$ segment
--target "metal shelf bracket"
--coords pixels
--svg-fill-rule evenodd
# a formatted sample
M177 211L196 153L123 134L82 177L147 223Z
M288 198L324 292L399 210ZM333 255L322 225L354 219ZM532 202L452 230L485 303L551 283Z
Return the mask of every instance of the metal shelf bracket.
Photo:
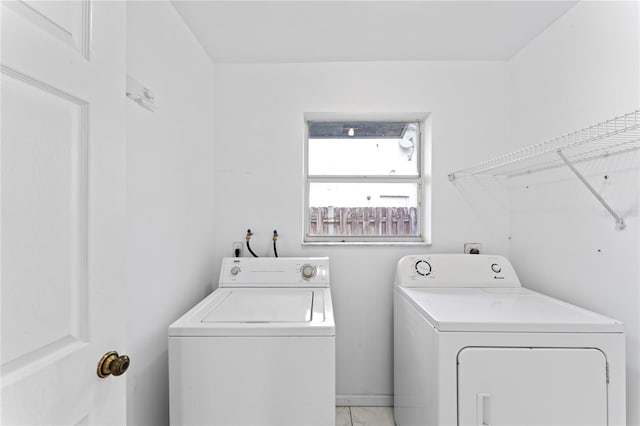
M616 223L615 229L619 230L623 230L625 228L625 224L623 218L618 215L606 201L593 187L579 171L575 167L567 158L563 153L561 149L556 150L556 152L561 159L587 188L605 208L611 215L615 219Z

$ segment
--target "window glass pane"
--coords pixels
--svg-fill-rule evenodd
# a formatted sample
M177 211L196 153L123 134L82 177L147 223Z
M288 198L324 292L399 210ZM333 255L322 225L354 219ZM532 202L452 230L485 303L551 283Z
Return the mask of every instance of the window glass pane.
M418 236L417 209L418 204L417 195L418 183L315 183L310 183L309 194L309 218L308 231L310 236Z
M345 123L347 126L353 124L355 127L346 127L344 131L340 128L340 132L329 126L317 128L318 124L336 124L334 123L317 123L309 122L310 135L308 142L308 174L312 176L342 175L349 176L363 175L394 176L418 176L419 141L418 136L418 123ZM397 130L398 126L387 129L383 125L401 124L402 131Z

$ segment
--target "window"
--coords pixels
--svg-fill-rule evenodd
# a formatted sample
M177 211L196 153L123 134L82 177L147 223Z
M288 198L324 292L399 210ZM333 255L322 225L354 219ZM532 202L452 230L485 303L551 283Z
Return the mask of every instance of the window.
M306 118L305 172L306 182L305 202L305 242L356 242L360 243L391 242L405 242L428 243L427 189L424 183L425 164L428 159L425 153L425 127L427 123L424 115L420 118L387 120L334 120Z

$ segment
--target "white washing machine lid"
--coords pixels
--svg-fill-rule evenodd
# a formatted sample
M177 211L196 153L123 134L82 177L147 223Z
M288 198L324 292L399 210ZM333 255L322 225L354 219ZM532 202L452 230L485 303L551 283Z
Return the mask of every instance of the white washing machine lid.
M202 318L202 323L259 323L282 322L308 322L312 320L312 315L314 294L313 290L291 291L284 289L257 289L249 291L240 291L237 289L224 292L218 303ZM315 314L323 316L323 312Z
M570 332L575 333L624 333L624 326L621 322L533 291L521 287L517 288L409 288L396 286L394 291L411 303L438 331L453 332L467 331L476 332L533 332L556 333Z
M169 336L335 336L335 327L330 288L218 288L169 327Z

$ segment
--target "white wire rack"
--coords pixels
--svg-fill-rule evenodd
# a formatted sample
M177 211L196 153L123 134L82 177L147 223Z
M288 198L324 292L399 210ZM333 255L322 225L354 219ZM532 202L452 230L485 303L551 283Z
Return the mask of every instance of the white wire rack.
M479 175L502 176L510 177L566 165L557 152L562 152L567 159L574 164L585 161L633 150L640 148L640 110L632 112L569 134L527 147L477 164L471 167L456 171L449 174L449 179L453 180L467 176Z
M551 140L524 148L449 174L450 181L466 176L482 175L511 177L566 165L606 209L616 221L616 229L621 230L625 227L624 221L611 207L576 168L574 164L581 162L640 149L640 109L632 112Z

